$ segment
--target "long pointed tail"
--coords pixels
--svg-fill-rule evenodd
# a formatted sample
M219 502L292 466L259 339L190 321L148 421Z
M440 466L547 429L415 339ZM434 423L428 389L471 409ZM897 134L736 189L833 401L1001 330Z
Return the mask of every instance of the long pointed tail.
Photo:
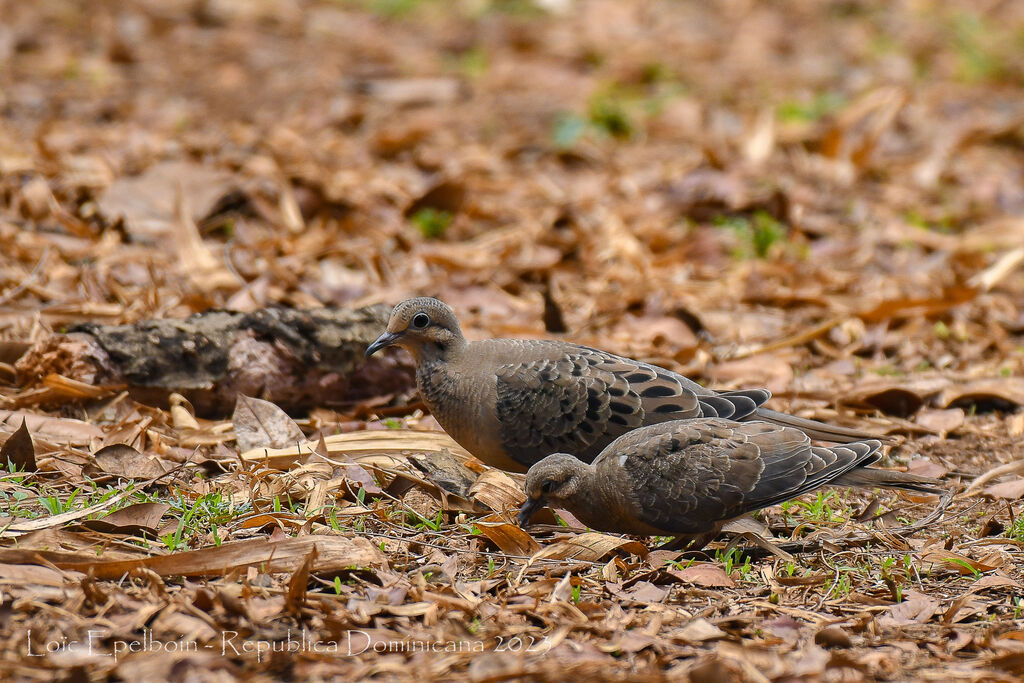
M940 481L935 479L898 471L868 468L852 470L832 481L834 485L900 488L928 494L942 495L947 492Z
M748 417L742 419L747 420L762 420L783 426L796 428L808 435L811 439L836 443L848 443L870 439L889 441L886 437L873 434L860 430L838 426L775 411L760 406Z

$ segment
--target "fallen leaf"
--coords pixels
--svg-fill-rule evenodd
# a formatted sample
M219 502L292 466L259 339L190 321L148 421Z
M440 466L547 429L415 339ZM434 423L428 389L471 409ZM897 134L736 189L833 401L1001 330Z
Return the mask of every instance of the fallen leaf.
M517 525L508 522L495 515L476 521L475 526L481 533L498 547L503 553L520 556L528 556L532 555L540 550L540 545L524 530Z
M681 570L667 570L668 574L684 582L707 587L734 587L735 583L718 564L700 563L685 568Z
M150 479L163 474L171 470L173 466L163 463L160 459L144 455L134 448L126 444L113 444L100 449L94 455L94 459L102 471L114 476L137 480Z
M309 582L311 569L318 555L317 545L313 545L298 569L293 574L289 580L288 587L285 597L285 607L288 612L296 615L300 614L305 603L307 588Z
M318 549L310 571L326 573L346 571L354 567L387 567L387 561L378 548L367 539L359 537L351 539L339 536L302 536L276 540L261 538L225 543L219 546L210 546L197 550L130 560L123 559L107 560L95 554L40 550L0 549L0 563L12 563L51 564L61 569L68 569L92 574L96 579L117 579L136 568L146 568L161 576L221 576L245 567L256 567L265 572L294 572L305 562L312 548Z
M381 430L377 431L357 431L328 436L323 439L330 456L345 453L365 467L362 457L377 455L390 455L399 456L411 453L423 453L430 454L448 452L464 461L469 460L472 456L446 433L437 431L399 430ZM282 448L256 448L242 452L241 457L245 463L260 463L280 469L286 469L299 459L314 451L319 446L319 441L304 441ZM339 466L346 463L338 462Z
M502 512L519 508L526 498L522 485L516 483L508 474L496 469L489 469L478 477L476 481L469 489L469 496L477 500L496 512Z
M0 448L0 466L10 467L12 471L35 472L36 468L35 451L31 436L26 425L24 418L20 428L10 435Z
M13 523L0 527L0 538L7 536L19 536L60 526L69 522L84 518L115 505L125 498L134 493L134 489L126 489L96 504L77 510L73 510L51 516ZM161 474L139 485L140 490L163 477L165 474Z
M885 613L878 618L880 626L900 626L915 623L926 623L937 612L939 605L938 601L922 594L914 593L902 602L895 604Z
M1024 478L1017 478L987 487L983 490L983 494L992 498L1008 500L1017 500L1024 496Z
M663 602L670 592L669 589L661 587L647 581L640 581L629 588L625 590L614 588L615 584L607 584L606 587L612 594L621 599L644 604L658 603Z
M924 477L936 478L940 478L947 474L948 470L940 464L926 458L917 458L909 462L907 466L907 472Z
M997 587L1006 587L1021 588L1020 583L1008 577L995 574L981 577L973 583L969 590L971 593L980 591L985 589Z
M202 222L223 198L238 186L231 175L208 166L187 161L166 161L152 165L138 176L124 176L115 180L98 198L97 207L110 223L122 217L128 232L135 237L152 240L170 233L175 225L175 198L178 187L189 205L192 221Z
M950 409L923 409L916 414L914 421L919 425L944 437L948 434L962 427L965 421L965 411L961 408L952 408Z
M57 444L66 444L76 446L87 446L92 439L102 439L103 431L97 427L84 421L68 418L62 418L40 415L19 411L12 411L0 410L0 423L14 430L16 425L25 424L36 438Z
M948 408L959 407L981 411L1001 410L1012 411L1024 404L1024 378L1016 377L1004 377L976 381L961 385L952 386L943 391L937 399L938 405Z
M60 587L65 586L67 582L79 580L85 576L77 572L64 572L48 567L31 564L0 564L0 585L28 586L34 585Z
M109 514L100 519L84 520L79 526L95 531L109 533L156 536L162 516L170 509L169 505L162 503L151 502L135 504Z
M976 560L956 552L945 550L931 550L922 555L921 561L926 562L945 565L947 568L956 570L963 575L974 575L994 570L1002 565L1001 561L996 564L989 564L985 562Z
M282 448L304 441L305 437L302 431L282 409L270 402L238 394L232 419L236 438L240 449L246 451L258 448Z
M676 642L681 642L689 644L700 644L708 641L727 637L726 632L703 618L697 618L690 621L683 627L672 632L670 638Z
M852 641L849 634L842 628L836 625L832 625L821 629L815 634L814 641L817 644L826 647L848 648L852 646Z
M594 532L587 532L555 543L545 547L537 553L536 558L563 559L571 559L585 561L599 561L615 550L622 550L643 557L647 555L648 549L644 544L625 538Z
M773 619L763 622L763 628L773 635L786 641L794 644L799 638L801 632L807 625L798 621L790 616L786 615L782 615Z

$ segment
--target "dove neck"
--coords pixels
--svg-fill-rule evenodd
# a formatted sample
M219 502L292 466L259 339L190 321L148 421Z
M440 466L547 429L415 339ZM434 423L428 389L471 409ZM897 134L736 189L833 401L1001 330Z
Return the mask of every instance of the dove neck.
M603 526L603 520L607 518L609 510L609 500L596 473L594 466L580 461L578 467L574 467L572 481L573 491L559 502L582 522L590 528L599 529Z
M411 350L418 364L433 365L456 362L464 353L468 345L464 337L457 333L449 333L440 338L432 339Z

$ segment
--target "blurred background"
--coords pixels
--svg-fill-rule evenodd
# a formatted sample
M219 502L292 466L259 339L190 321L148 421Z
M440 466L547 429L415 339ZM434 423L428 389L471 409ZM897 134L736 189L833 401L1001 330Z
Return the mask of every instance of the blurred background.
M557 335L661 363L721 387L767 385L781 398L826 416L837 405L919 420L918 430L941 435L964 424L956 388L984 377L991 405L1019 405L1024 323L1024 252L1024 4L1010 1L624 2L620 0L132 0L113 2L1 0L0 38L0 336L27 342L77 320L117 323L224 307L248 312L274 303L298 307L392 304L412 294L438 295L457 309L470 337Z

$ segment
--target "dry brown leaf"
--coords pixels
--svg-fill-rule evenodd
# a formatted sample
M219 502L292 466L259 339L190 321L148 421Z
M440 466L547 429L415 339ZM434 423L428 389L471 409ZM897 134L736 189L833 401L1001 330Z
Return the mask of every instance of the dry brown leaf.
M625 590L621 589L618 584L612 583L606 584L605 588L614 595L620 599L644 604L657 603L663 602L670 592L668 588L664 588L647 581L639 581Z
M689 644L699 644L711 640L715 640L727 637L727 634L721 629L703 618L696 618L688 622L684 627L677 629L671 633L671 639L676 642L681 642Z
M495 544L501 551L507 554L521 556L531 556L542 548L529 534L517 525L504 520L497 515L491 515L476 522L475 525L485 537Z
M127 444L113 444L100 449L94 455L94 459L102 471L115 476L138 480L150 479L170 471L173 467L157 458L145 455Z
M88 520L83 521L79 526L92 530L107 533L156 536L162 516L171 508L168 504L151 502L135 504L109 514L100 519Z
M947 468L931 460L924 458L916 458L908 463L907 468L907 472L920 476L934 478L938 479L946 475L948 471Z
M522 485L516 483L508 474L496 469L489 469L478 477L476 481L469 489L469 496L477 500L496 512L503 512L518 509L526 499Z
M953 569L964 575L974 575L994 570L1003 564L1000 560L995 564L990 564L970 558L962 554L947 550L931 550L922 555L921 561L945 565L948 569Z
M273 403L239 394L237 398L232 419L235 434L240 450L247 451L262 448L272 448L279 449L305 441L305 435L290 417L280 408Z
M964 287L955 287L945 291L941 297L920 297L889 300L881 302L871 309L860 313L860 317L867 322L878 322L892 319L907 318L915 318L939 314L950 310L976 298L978 291L972 288Z
M983 409L1013 410L1020 406L1024 405L1024 378L1016 377L1004 377L981 380L958 386L952 386L943 391L937 399L939 405L947 408L956 407L979 407Z
M133 560L104 560L101 556L42 550L0 549L0 563L48 563L60 568L90 573L98 579L116 579L137 568L146 568L161 576L221 576L245 567L256 567L265 572L294 572L304 563L315 546L318 555L312 564L312 571L328 573L345 571L353 567L387 567L387 561L376 546L364 538L346 538L339 536L303 536L278 540L259 538L210 546L197 550Z
M88 446L92 439L102 439L103 431L97 427L84 421L68 418L62 418L40 415L19 411L0 410L0 422L12 432L23 424L27 425L28 430L37 438L56 444L66 444L76 446Z
M447 451L464 461L473 457L444 432L408 430L380 430L376 431L358 431L333 435L323 438L330 455L347 454L362 466L369 467L371 463L365 459L369 456L382 455L400 456L410 454L429 454ZM283 448L255 448L242 453L241 458L248 463L264 463L276 468L287 469L294 461L315 451L320 442L304 441L299 444Z
M177 393L173 393L168 397L172 422L176 429L187 430L198 430L200 426L195 417L194 413L194 409L189 401L183 396Z
M920 410L930 396L934 395L950 384L948 380L939 378L932 380L919 380L915 382L902 381L879 383L859 387L853 391L842 396L836 401L839 405L852 407L870 411L879 411L885 414L901 417L908 417Z
M915 414L914 422L944 438L949 433L954 432L964 425L966 415L963 409L959 408L949 409L924 409Z
M987 487L983 490L983 494L992 498L1008 500L1017 500L1024 496L1024 478L1019 477L1004 482Z
M133 493L136 489L128 488L96 504L77 510L72 510L56 515L11 523L0 528L0 538L7 536L19 536L60 526L69 522L84 518L113 506ZM140 483L138 489L140 490L164 477L163 473L147 481ZM67 547L66 543L61 547ZM23 541L21 546L25 547Z
M6 564L0 564L0 585L17 586L29 586L34 585L60 587L64 586L69 582L81 580L85 576L78 572L62 571L36 564Z
M928 622L937 611L939 607L938 601L928 596L917 593L908 593L905 600L892 606L889 610L878 618L879 626L900 626L915 623L922 624Z
M216 205L219 200L233 190L236 184L230 175L205 165L189 162L167 161L155 164L139 175L117 178L97 200L98 209L111 223L122 217L128 232L138 238L151 240L162 237L173 230L175 223L175 190L180 189L192 211L191 219L200 223Z
M700 563L678 570L670 569L666 573L684 582L707 587L734 587L735 583L718 564Z
M24 418L21 425L14 433L10 435L0 448L0 467L7 467L12 471L35 472L36 468L35 449Z
M285 609L292 614L299 615L305 603L307 588L309 582L311 570L316 560L318 553L317 546L313 545L298 569L293 574L288 583L288 589L285 596Z
M603 559L610 553L620 550L643 557L647 555L648 549L644 544L630 539L594 532L587 532L546 546L537 553L536 558L559 559L570 559L595 562Z

